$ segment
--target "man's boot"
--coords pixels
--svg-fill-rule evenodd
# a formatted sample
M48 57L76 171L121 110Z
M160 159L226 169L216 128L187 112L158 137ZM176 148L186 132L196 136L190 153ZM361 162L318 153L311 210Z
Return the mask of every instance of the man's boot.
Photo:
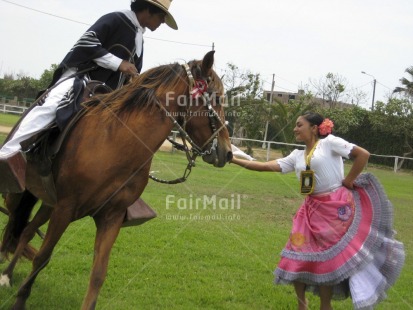
M19 151L4 157L0 157L0 193L16 193L24 191L25 187L26 160L23 154Z

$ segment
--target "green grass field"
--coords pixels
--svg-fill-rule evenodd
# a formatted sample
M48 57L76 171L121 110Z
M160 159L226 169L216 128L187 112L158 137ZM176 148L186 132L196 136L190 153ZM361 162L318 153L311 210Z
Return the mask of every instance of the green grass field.
M0 127L7 127L11 128L19 119L21 117L17 115L0 113ZM6 133L1 130L0 131L0 144L1 146L3 142L7 135Z
M286 175L252 172L231 164L222 169L213 168L199 161L187 182L179 185L164 185L150 181L142 198L159 214L157 218L141 226L123 228L112 251L108 275L98 300L97 309L296 309L295 294L291 286L274 286L273 281L273 272L279 260L279 254L288 238L292 218L302 199L298 192L298 183L293 174ZM94 224L89 217L71 224L55 249L50 263L40 274L35 283L27 305L28 309L79 309L87 286L93 256ZM406 263L397 284L389 290L387 299L379 305L376 309L413 309L413 297L410 291L413 275L412 242L413 194L413 175L369 168L381 181L395 208L395 228L398 232L397 238L404 243L406 250ZM182 155L163 152L156 154L152 169L157 176L163 178L173 178L181 175L186 164ZM19 285L30 270L30 262L23 260L17 265L13 288L0 288L0 309L10 309ZM351 300L334 302L334 309L352 309ZM309 294L310 309L319 309L318 299ZM199 203L197 208L197 199L211 202L215 196L216 200L215 209L213 203ZM6 217L0 213L0 229L5 225ZM33 243L39 247L40 238L36 237Z
M7 126L11 127L12 126L19 120L20 116L11 114L8 114L0 113L0 126Z

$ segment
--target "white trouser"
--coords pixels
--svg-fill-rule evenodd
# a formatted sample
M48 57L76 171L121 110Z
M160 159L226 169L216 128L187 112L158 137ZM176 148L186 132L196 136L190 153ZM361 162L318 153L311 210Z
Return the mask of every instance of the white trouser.
M23 119L19 127L12 137L0 150L0 157L6 157L11 154L21 150L21 142L29 138L46 127L48 125L55 121L57 108L63 97L73 86L74 78L69 78L59 84L51 90L47 96L43 105L34 107ZM69 74L64 74L61 80L65 78Z

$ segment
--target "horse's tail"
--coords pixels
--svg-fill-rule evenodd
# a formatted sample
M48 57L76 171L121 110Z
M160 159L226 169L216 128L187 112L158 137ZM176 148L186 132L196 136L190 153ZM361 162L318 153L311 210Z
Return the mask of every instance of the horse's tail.
M33 208L38 200L35 196L28 191L24 191L23 193L15 194L9 194L6 196L5 203L9 214L9 218L6 226L3 232L1 245L0 248L0 253L7 257L10 253L14 253L19 242L20 236L27 225ZM33 259L36 253L36 249L29 245L27 245L22 255L31 260Z

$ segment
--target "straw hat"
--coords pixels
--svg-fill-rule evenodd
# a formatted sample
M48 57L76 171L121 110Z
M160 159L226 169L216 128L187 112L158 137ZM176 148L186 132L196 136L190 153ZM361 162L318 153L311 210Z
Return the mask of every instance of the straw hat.
M177 24L175 20L169 11L168 11L171 4L172 0L144 0L147 2L161 9L166 13L165 22L167 25L173 29L177 30L178 28Z

